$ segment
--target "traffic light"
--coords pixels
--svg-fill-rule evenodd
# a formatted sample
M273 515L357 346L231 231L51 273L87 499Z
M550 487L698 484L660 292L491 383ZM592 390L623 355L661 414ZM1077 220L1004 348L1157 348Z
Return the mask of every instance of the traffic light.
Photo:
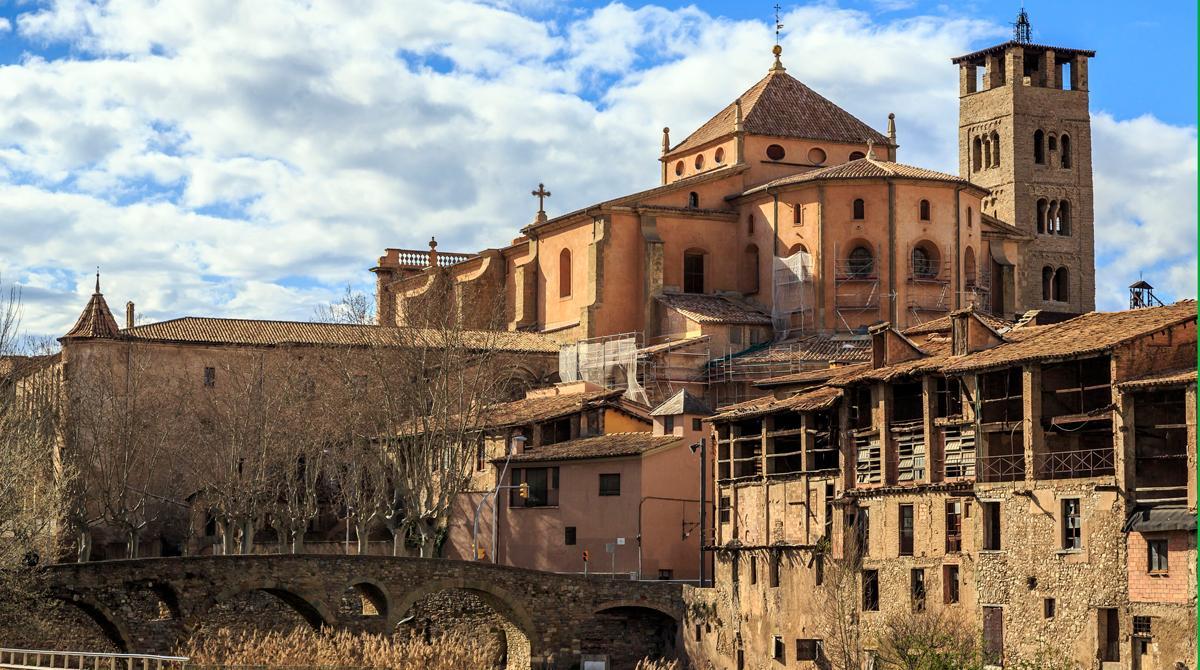
M585 563L589 561L589 552L585 549L582 553L583 560Z
M530 494L529 484L524 482L519 485L518 490L519 497L523 499L528 499Z

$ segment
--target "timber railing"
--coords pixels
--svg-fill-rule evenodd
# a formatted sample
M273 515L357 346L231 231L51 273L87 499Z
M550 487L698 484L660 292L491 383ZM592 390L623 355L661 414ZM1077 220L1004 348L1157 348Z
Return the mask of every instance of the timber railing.
M36 670L53 669L80 670L184 670L188 668L189 657L111 653L98 653L0 648L0 669L9 670Z

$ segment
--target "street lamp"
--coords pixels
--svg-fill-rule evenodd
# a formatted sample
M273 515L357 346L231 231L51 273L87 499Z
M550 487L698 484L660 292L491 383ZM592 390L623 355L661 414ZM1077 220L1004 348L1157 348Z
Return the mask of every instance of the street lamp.
M707 444L706 438L702 437L699 442L688 445L693 453L700 452L700 491L699 496L700 502L699 521L700 525L699 544L699 577L698 584L700 588L704 587L705 560L704 553L706 510L706 484Z
M492 562L496 564L497 525L497 517L496 500L500 490L513 487L503 485L511 458L528 439L522 435L516 435L511 440L507 449L505 462L494 489L488 493L476 508L474 517L472 543L472 560L479 560L478 531L480 512L485 504L490 504L493 512L492 545Z

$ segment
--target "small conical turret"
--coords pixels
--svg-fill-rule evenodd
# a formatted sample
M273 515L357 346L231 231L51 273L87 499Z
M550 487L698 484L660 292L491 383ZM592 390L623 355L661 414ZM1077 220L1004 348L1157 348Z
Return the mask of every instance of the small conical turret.
M62 339L109 338L115 338L119 336L120 330L100 290L100 276L97 270L95 285L95 290L73 328Z

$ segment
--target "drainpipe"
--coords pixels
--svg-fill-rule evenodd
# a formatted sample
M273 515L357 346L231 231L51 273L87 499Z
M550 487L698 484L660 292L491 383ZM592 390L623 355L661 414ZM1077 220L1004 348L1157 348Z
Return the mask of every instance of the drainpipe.
M898 298L896 264L895 196L895 183L890 176L887 180L888 188L888 261L889 270L888 275L889 286L888 291L890 299L889 320L894 325L899 325L897 302Z
M962 305L962 294L963 290L961 272L961 197L962 187L958 186L955 190L955 220L954 243L954 260L952 271L953 298L952 303L955 310L960 309Z

